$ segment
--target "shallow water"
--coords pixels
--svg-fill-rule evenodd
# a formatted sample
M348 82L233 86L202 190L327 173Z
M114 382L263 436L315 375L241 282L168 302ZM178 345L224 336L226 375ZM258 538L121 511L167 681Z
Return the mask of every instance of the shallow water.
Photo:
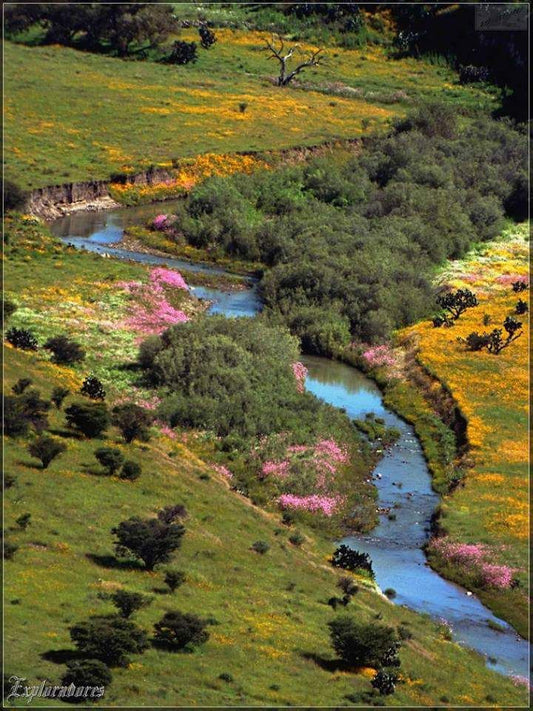
M325 358L305 357L303 361L308 369L306 384L308 390L329 404L344 409L351 418L359 418L370 412L384 418L387 424L400 430L401 436L395 445L387 450L374 472L380 507L390 507L396 515L396 521L382 515L379 525L369 535L346 537L343 542L371 555L378 585L383 589L392 588L396 591L395 603L426 613L437 620L444 620L450 626L455 640L478 651L486 657L489 666L502 673L529 676L529 645L505 622L494 616L474 595L442 578L428 566L421 547L428 538L430 517L440 498L432 489L430 476L418 441L409 425L384 407L380 391L374 383L354 368ZM112 248L108 244L120 242L125 226L145 223L159 212L153 205L111 211L77 213L60 219L51 224L52 232L75 246L149 264L163 264L191 272L226 273L224 269ZM192 285L191 290L198 298L210 301L209 313L217 313L232 317L250 317L262 310L255 286L247 290L232 292ZM160 212L171 212L174 202L166 202ZM489 619L503 630L497 631L488 626Z

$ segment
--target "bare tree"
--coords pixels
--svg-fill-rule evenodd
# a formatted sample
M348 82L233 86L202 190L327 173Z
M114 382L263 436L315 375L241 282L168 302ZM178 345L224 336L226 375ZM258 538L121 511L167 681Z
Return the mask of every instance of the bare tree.
M318 66L324 58L323 54L324 50L322 47L314 51L289 72L288 65L289 60L298 54L305 56L299 45L292 46L286 49L284 40L281 37L273 35L271 40L266 40L266 45L263 50L270 52L269 59L274 59L278 61L280 66L280 72L277 81L278 86L287 86L295 76L301 72L306 68L312 66Z

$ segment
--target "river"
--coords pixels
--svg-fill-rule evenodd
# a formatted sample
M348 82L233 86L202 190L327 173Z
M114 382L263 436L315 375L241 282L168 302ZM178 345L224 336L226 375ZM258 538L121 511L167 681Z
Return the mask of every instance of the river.
M372 381L352 367L323 358L303 357L307 370L306 386L308 390L331 405L344 409L351 418L360 418L371 411L402 432L400 438L384 455L373 474L379 494L379 507L391 508L396 518L381 516L379 525L369 534L346 537L343 542L371 555L378 585L383 590L391 588L397 593L393 601L442 621L449 626L456 641L481 653L490 667L503 674L529 677L529 644L504 621L494 616L473 594L441 577L427 565L422 547L428 538L431 515L440 498L432 489L430 475L419 444L412 427L384 407L380 391ZM153 205L100 212L78 212L55 221L50 227L54 234L77 247L149 264L162 264L189 272L189 281L194 272L224 274L224 270L207 265L123 250L117 246L127 225L142 224L154 217L157 209ZM252 317L262 309L255 286L252 282L249 289L233 292L193 285L190 290L199 298L211 301L209 313L221 313L231 317ZM172 212L173 202L164 204L164 212Z

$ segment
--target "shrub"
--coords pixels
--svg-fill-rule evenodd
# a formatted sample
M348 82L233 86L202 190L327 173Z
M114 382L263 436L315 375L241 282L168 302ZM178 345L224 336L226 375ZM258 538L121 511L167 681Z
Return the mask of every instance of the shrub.
M3 544L3 558L7 560L12 560L15 554L19 547L18 545L11 541L4 539Z
M84 621L70 627L70 637L80 652L89 657L93 657L110 666L127 666L129 662L128 653L142 653L148 645L146 632L132 622L118 615L110 615L108 616L94 616Z
M207 49L211 48L217 40L215 33L205 24L199 25L199 33L201 40L200 45L201 43L202 48Z
M394 599L395 598L397 593L396 592L393 588L387 588L383 591L385 596L390 599Z
M15 347L24 350L31 350L36 351L38 348L38 342L32 332L26 329L20 329L13 327L6 332L6 340Z
M528 285L525 281L521 281L519 280L512 283L512 288L515 293L519 293L524 291L528 289Z
M51 400L54 404L58 410L61 409L64 399L70 394L70 389L60 386L55 386L52 391Z
M459 77L461 85L462 84L482 82L488 82L490 75L488 68L483 66L466 65L459 68Z
M189 63L195 63L197 60L197 46L195 42L189 42L178 40L173 43L170 54L166 57L165 61L170 64L185 65Z
M168 569L165 573L164 580L169 589L172 593L185 582L186 578L185 572L173 569Z
M80 390L81 394L95 400L105 400L106 392L101 381L97 377L93 375L88 375L84 380L82 386Z
M41 432L48 427L48 420L46 414L50 406L48 402L41 399L39 391L33 390L26 390L21 396L4 396L4 416L3 420L4 434L14 437L26 435L31 425L37 432Z
M464 341L468 350L473 351L479 351L488 346L489 342L489 335L485 333L481 334L475 332L471 332Z
M123 465L122 469L119 474L119 478L127 480L134 481L139 478L142 472L141 465L136 462L130 460L126 460Z
M299 547L304 543L305 539L303 535L299 532L295 532L295 533L289 536L289 542L294 545L298 547Z
M381 695L390 695L394 693L395 689L395 685L398 680L398 675L395 673L382 670L379 670L371 681L371 685L378 690Z
M92 697L67 697L66 700L71 703L79 701L80 702L95 701L104 695L105 688L111 684L112 680L112 673L103 661L96 659L83 659L79 660L71 660L66 662L67 670L61 680L63 685L68 686L72 684L77 688L88 686L103 690L101 696Z
M357 593L359 589L352 577L346 576L342 576L337 582L337 586L346 596L351 597Z
M521 299L520 298L516 305L515 309L515 313L520 315L528 312L528 303Z
M477 306L478 302L476 296L469 289L459 289L455 292L450 292L437 297L437 304L448 313L450 318L457 320L461 314L469 308Z
M172 553L180 547L182 538L185 532L184 526L175 522L168 523L157 518L147 519L141 519L137 517L133 517L120 523L118 527L113 528L112 532L116 537L116 550L119 555L124 555L128 552L137 558L143 561L147 570L153 570L155 565L169 561Z
M209 639L209 634L205 629L207 623L196 615L188 613L182 613L178 611L170 611L165 614L161 620L154 625L154 637L157 643L171 650L177 651L196 646L204 643Z
M20 378L12 387L12 392L17 395L23 394L26 389L32 384L32 380L29 378Z
M29 513L25 513L18 517L15 522L19 527L21 530L25 531L29 525L31 521L31 514Z
M371 560L368 554L354 550L343 544L341 544L334 553L331 560L333 566L352 571L362 570L368 572L372 577L374 574Z
M258 540L251 545L251 549L260 554L264 554L267 553L270 548L270 545L266 542L262 540Z
M384 666L399 666L399 660L397 655L400 644L393 628L378 624L370 624L360 623L350 616L345 615L337 618L329 623L332 645L336 652L345 662L358 666L368 666L378 668Z
M107 472L110 476L114 475L117 470L121 467L124 462L124 456L121 451L115 448L107 447L98 448L94 453L95 457L101 465Z
M54 438L47 435L42 435L28 445L28 452L34 457L40 460L42 464L42 468L46 469L53 460L67 449L65 443L61 442Z
M3 480L3 489L6 490L12 487L16 484L17 478L13 475L8 473L4 473Z
M3 207L4 211L20 209L24 207L27 199L26 193L15 183L9 180L2 180L3 198Z
M111 595L111 599L118 610L120 615L124 618L128 618L135 612L149 605L153 600L149 597L135 592L131 592L124 590L119 590Z
M70 364L82 361L85 357L85 353L80 344L63 335L60 335L47 340L43 347L52 352L52 361L58 364Z
M102 403L88 403L81 402L70 405L65 411L68 426L80 432L85 436L89 438L93 438L99 436L108 429L110 422L110 416L106 405Z
M4 325L15 312L17 309L17 305L9 299L2 297L2 307L0 313L0 326L3 328Z
M119 428L126 442L130 443L135 439L139 439L146 441L149 437L149 427L153 420L152 415L145 409L133 403L126 403L114 407L112 411L112 423Z
M233 676L229 673L223 672L218 677L219 679L228 683L230 683L234 681L234 680Z

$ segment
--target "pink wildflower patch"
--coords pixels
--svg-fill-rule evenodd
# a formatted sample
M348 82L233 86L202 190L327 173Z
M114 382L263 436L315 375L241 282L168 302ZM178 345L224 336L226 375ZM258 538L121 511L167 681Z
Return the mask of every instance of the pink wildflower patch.
M176 439L177 435L175 431L169 426L165 423L156 423L159 425L159 429L161 434L170 438L171 439Z
M524 275L516 274L504 274L506 275L501 275L496 278L496 282L503 285L510 285L515 282L519 282L527 284L528 279Z
M289 474L290 462L286 460L280 462L266 461L263 465L261 470L262 478L268 476L273 476L279 478L286 478Z
M297 388L299 392L304 392L305 384L305 379L307 375L308 371L306 367L301 362L297 361L292 364L292 368L294 376L297 382Z
M162 229L167 221L167 215L161 214L154 218L152 224L154 228L159 230Z
M377 347L372 347L363 352L362 356L368 366L370 367L393 366L396 362L394 355L389 346L385 345L375 346Z
M444 558L464 567L466 571L478 576L483 585L500 589L507 589L511 587L513 582L514 569L504 565L498 565L490 563L491 551L485 546L481 544L472 544L454 543L443 537L432 541L431 548Z
M151 269L150 277L151 281L155 283L161 284L161 283L172 287L187 290L188 288L186 283L180 272L160 267Z
M234 477L232 473L228 468L223 465L212 465L213 470L227 479L230 480Z
M318 495L302 496L298 496L291 494L284 494L279 497L278 502L282 509L297 509L304 510L315 513L319 512L329 517L333 515L341 502L339 497L333 496L322 496Z

